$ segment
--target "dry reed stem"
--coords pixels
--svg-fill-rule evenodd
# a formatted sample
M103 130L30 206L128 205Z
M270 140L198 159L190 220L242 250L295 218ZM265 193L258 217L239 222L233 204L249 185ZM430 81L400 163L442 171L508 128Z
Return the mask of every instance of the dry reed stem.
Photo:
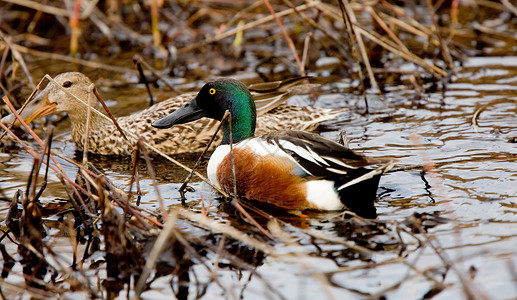
M401 7L397 6L385 1L383 1L383 5L384 5L390 9L395 15L408 21L409 22L408 26L412 26L416 30L423 32L428 36L432 36L433 35L433 31L427 26L422 24L415 19L407 15L404 10ZM396 19L395 17L393 21L397 20Z
M126 135L125 134L125 130L122 129L119 125L115 118L111 113L111 112L105 102L102 98L98 92L96 88L94 88L93 91L94 94L101 104L104 109L108 115L110 120L115 126L125 140L128 141L128 139ZM87 105L89 110L93 109L88 103ZM58 85L56 84L56 86L60 86Z
M40 86L43 80L40 80L40 81L38 84L33 90L31 94L27 100L24 103L19 110L20 114L23 111L28 104L34 97L37 92L40 88ZM7 133L7 131L3 131L5 132L0 135L0 141ZM9 125L9 129L13 129L12 128L14 125L15 121ZM5 96L7 100L9 97Z
M74 6L74 8L71 14L69 23L71 31L70 36L70 45L69 47L70 51L70 55L73 56L77 53L78 47L79 42L78 41L80 33L79 24L80 16L81 4L81 0L76 0Z
M92 83L88 88L88 93L87 104L88 102L87 111L86 122L84 139L83 143L84 147L83 152L83 166L87 167L88 148L89 144L89 133L91 117L91 107L92 109L91 102L91 94L95 88L94 84Z
M310 44L311 36L312 38L312 33L309 32L305 37L304 40L304 46L302 54L301 64L303 69L303 73L305 73L305 66L307 65L308 61L308 52Z
M85 290L90 289L91 286L88 277L82 268L82 261L79 269L73 268L70 265L69 258L54 250L53 245L49 242L42 244L51 256L50 258L47 258L47 254L44 256L46 261L52 268L61 272L60 275L65 281L70 280L76 280L82 284L82 286ZM72 228L70 228L70 238L75 249L77 246L77 242L75 238L75 230ZM81 282L76 274L79 274L81 279L86 282ZM53 292L58 293L57 289ZM48 261L52 258L52 262ZM53 265L57 263L57 267ZM77 251L77 249L74 250Z
M396 45L390 45L391 41L387 40L375 33L369 31L363 28L359 24L355 24L355 25L359 32L387 50L405 59L423 67L427 69L433 75L438 78L447 76L447 72L436 66L428 63L426 61L410 52L401 51Z
M138 72L135 70L130 68L120 67L102 63L81 59L55 53L50 53L36 50L25 47L17 44L13 44L13 49L14 49L21 53L43 58L73 63L96 69L102 69L115 72L129 74L135 74Z
M272 240L274 240L274 237L255 220L242 206L239 201L235 196L231 203L235 208L239 211L258 229L266 236Z
M233 190L234 194L233 196L233 200L236 200L238 196L237 189L236 173L234 161L233 140L232 125L232 118L231 113L227 109L224 114L229 116L228 117L229 137L230 155L232 170Z
M96 200L98 197L94 195L88 190L84 190L84 188L78 185L74 182L69 179L60 166L51 155L48 155L47 160L47 166L53 169L61 180L61 176L65 178L71 186L75 195L76 195L80 202L80 207L84 208L87 213L91 216L92 214L88 207L82 199L79 194L77 190L80 190L91 198ZM26 145L15 135L2 123L0 123L0 127L4 128L10 134L24 147L29 154L33 155L33 157L38 158L39 156ZM46 148L46 146L42 146L38 136L28 128L27 124L20 119L19 115L15 111L15 115L20 121L22 125L26 127L37 141L39 140L40 145L42 148ZM90 178L86 172L90 172L86 168L72 161L75 165L79 167L83 175L86 179ZM104 178L104 183L109 185L114 193L117 189L105 179ZM49 158L52 158L54 163L57 164L58 168L53 167L49 163ZM10 108L14 109L8 100L9 99L4 99ZM72 203L76 203L72 200L75 199L70 193L69 195ZM158 225L162 225L156 221L151 219L150 221ZM141 223L146 227L148 227L142 219L140 218ZM79 206L74 204L76 208L79 212ZM132 214L138 216L133 209ZM92 182L95 180L91 179L88 181ZM62 181L62 183L66 186L65 182ZM72 160L65 159L70 162ZM83 218L83 222L87 222Z
M212 205L212 197L210 197L208 205L205 208L205 200L201 192L200 191L201 208L201 214L207 217L210 209Z
M51 168L60 176L66 180L71 186L73 188L76 195L80 195L77 190L80 190L85 193L90 194L68 177L57 160L51 154L51 158L54 164ZM2 98L16 118L20 121L22 125L36 141L40 146L42 148L46 147L43 142L22 119L12 105L8 98L4 96L3 98ZM30 154L34 157L38 157L39 156L24 143L4 124L0 122L0 127L5 130L19 142L26 150ZM91 212L86 208L87 212L91 214Z
M436 238L431 238L431 236L425 232L421 232L429 245L434 251L446 266L451 268L458 277L465 293L468 297L470 299L488 300L488 297L472 279L467 277L462 271L458 269L457 264L455 264L453 260L449 259L445 254L445 250L434 245L433 240L436 240Z
M161 44L161 40L160 33L158 25L159 11L159 5L158 0L152 0L150 1L151 11L151 26L153 41L154 46L160 46Z
M439 78L447 76L446 72L435 65L431 65L424 60L410 52L405 52L399 50L396 44L382 37L375 33L363 28L361 24L355 23L353 25L359 32L379 45L389 51L407 60L423 67L433 74L435 77ZM319 3L316 7L337 21L342 19L332 11L332 8L325 4ZM424 27L416 21L414 20L413 26L417 25L424 28L426 31L430 31ZM429 35L433 33L429 33Z
M139 73L140 78L143 82L146 88L146 90L149 96L149 107L153 106L154 104L154 98L151 91L147 78L144 73L141 63L142 59L138 56L141 59L135 59L135 57L134 56L133 61L135 64Z
M46 291L42 289L39 289L28 286L25 284L17 285L4 280L0 280L0 287L2 287L0 295L2 299L6 299L3 294L3 289L11 290L18 295L27 295L34 299L51 299L56 297L56 293L51 291Z
M229 236L232 238L275 258L291 260L295 262L299 261L299 255L307 255L305 249L301 248L295 249L289 253L281 253L275 250L275 248L263 242L251 237L247 234L228 224L224 224L196 213L183 209L179 209L179 215L191 221L208 228L214 232L221 233ZM337 237L331 233L324 232L314 229L302 229L276 219L284 225L295 231L311 236L318 239L331 242L345 246L350 249L363 253L372 255L376 252L351 242L348 242L339 237Z
M372 89L377 93L381 93L371 67L367 52L361 34L357 30L355 24L357 23L357 19L353 10L352 9L348 0L339 0L343 20L347 27L350 27L351 33L351 37L355 37L357 44L359 48L359 52L362 58L362 60L366 67Z
M38 162L37 170L35 178L37 179L41 165L44 159L45 155L47 156L45 172L42 185L38 194L31 197L31 198L35 199L39 199L39 198L43 192L47 184L49 165L50 167L50 161L51 149L53 137L53 128L52 126L49 130L49 134L46 143L45 142L45 147ZM36 192L35 191L36 186L36 180L34 183L34 190L30 192L32 193Z
M63 9L56 7L48 5L42 4L38 2L27 0L1 0L3 1L11 3L29 8L33 9L37 11L41 11L50 14L58 16L68 17L69 16L69 12L65 9Z
M152 211L129 205L127 205L116 200L117 203L123 208L127 206L131 209L131 214L136 216L137 218L140 216L146 219L150 222L157 226L163 226L163 224L152 218L140 213L140 211L146 212L150 215L155 215ZM90 176L97 177L94 173L87 168L66 156L62 155L58 153L52 152L53 155L73 165L81 170L83 176L91 182L95 182ZM129 199L129 195L125 195L123 191L114 186L105 176L103 182L115 195L119 195L118 198L121 199ZM88 196L94 199L97 197L88 193ZM18 141L24 146L23 142L18 138ZM143 223L145 227L149 227L144 223ZM28 148L27 151L29 151L32 149ZM86 192L85 190L81 192Z
M304 229L295 227L291 227L291 229L298 231L312 237L322 240L342 245L348 248L361 253L371 255L375 254L375 252L365 247L363 247L354 243L343 240L343 238L337 237L329 232L325 232L318 230L310 228L306 228ZM285 223L284 225L290 225Z
M217 272L219 269L219 262L222 256L222 252L224 251L224 247L226 240L226 235L222 235L222 236L217 247L217 249L213 264L214 267L211 274L212 277L215 278L217 277Z
M341 267L337 268L336 270L324 272L327 276L331 276L335 274L343 273L347 272L351 272L359 270L371 269L376 267L394 264L397 263L401 263L403 262L407 259L403 257L395 257L397 258L393 258L385 260L381 262L371 262L367 264L358 265Z
M133 62L138 65L137 66L138 68L139 64L141 64L155 76L169 88L173 91L178 94L182 93L172 85L166 80L164 79L162 74L155 69L148 63L140 56L141 55L136 54L133 57ZM143 74L143 69L140 73L140 69L138 70L141 76L145 76Z
M509 0L501 0L501 2L504 6L506 8L512 13L516 16L517 16L517 7L512 4Z
M176 227L176 222L178 215L177 210L172 210L171 214L165 218L166 222L164 227L160 232L147 258L146 263L143 269L135 286L135 299L140 299L140 296L143 291L146 282L152 270L154 270L157 260L165 248L172 234Z
M132 196L132 191L133 183L137 182L136 183L137 192L137 201L136 205L139 206L140 204L141 191L140 190L139 180L138 165L139 149L137 146L131 154L131 163L132 167L131 176L129 184L129 189L127 197L127 199L129 202Z
M1 30L0 33L0 37L8 46L15 60L19 63L27 78L29 82L30 87L34 89L35 87L34 81L26 64L25 65L25 61L16 46L16 44L11 43L11 38L10 36L6 36Z
M303 11L299 11L292 3L292 2L288 0L284 0L282 1L292 9L294 9L297 14L312 27L318 30L325 35L326 38L334 43L334 46L339 48L343 48L342 43L343 42L336 39L336 38L329 33L330 32L318 24L312 19L307 16ZM336 55L340 60L344 60L344 59L340 53ZM330 48L326 50L332 53L333 52ZM303 62L303 58L302 60L302 65L305 69L305 65ZM310 33L309 31L308 36L310 36L311 32ZM346 64L343 65L347 66ZM306 39L307 41L307 36Z
M427 3L428 9L430 13L433 24L433 30L437 36L440 43L440 48L445 62L454 73L456 73L456 69L448 47L445 43L440 30L436 16L434 8L432 4L432 0L427 0Z
M11 3L33 9L36 11L42 12L53 15L58 16L67 17L71 16L68 10L49 5L42 4L38 2L34 1L26 0L2 0L2 1ZM99 0L93 0L85 3L87 4L80 15L80 19L84 19L88 17L92 12L95 8Z
M300 76L306 76L305 71L303 66L298 55L294 44L292 40L287 33L282 23L272 7L269 1L270 0L263 0L264 3L271 14L274 18L274 19L281 31L295 60L300 71Z
M408 52L410 51L407 48L402 42L382 19L375 11L371 6L366 6L366 10L371 16L374 20L388 35L403 51Z
M177 50L178 55L180 55L214 42L218 41L236 34L239 32L244 31L269 22L273 21L274 17L270 15L270 16L263 17L255 21L250 22L242 26L237 27L220 34L215 35L214 37L208 38L202 41L185 47ZM311 2L296 7L296 11L301 11L317 6L318 1L311 1ZM295 9L286 9L286 10L276 13L276 16L279 18L296 12Z
M179 209L179 215L193 222L195 222L210 229L211 231L224 234L238 241L240 241L266 254L270 254L274 255L276 252L274 247L259 240L252 237L246 233L230 225L220 222L190 211L185 209Z
M433 37L432 36L432 32L431 32L426 28L425 27L426 31L420 30L422 29L417 28L412 25L407 23L402 20L386 14L384 13L380 13L381 17L386 19L392 24L396 25L400 28L405 30L410 33L421 37L426 39L434 45L439 47L439 41L438 41ZM414 19L412 23L416 22Z
M93 184L98 181L107 187L110 191L113 199L116 204L127 212L128 211L130 215L135 216L144 228L151 229L151 226L144 222L144 219L157 226L162 228L163 224L157 220L146 215L140 212L144 211L150 215L155 215L155 217L159 217L150 211L142 209L138 207L134 206L129 203L128 198L125 193L116 187L103 175L92 178L85 174L86 179L87 179ZM89 170L82 169L85 173Z
M212 273L213 271L204 261L204 260L182 235L176 227L176 221L181 210L179 209L175 209L171 211L171 216L158 236L152 248L143 270L135 287L135 296L131 299L140 299L141 294L145 286L146 281L152 270L154 270L157 260L169 242L171 237L174 236L178 242L179 242L187 249L189 254L193 256L198 262L206 268L208 272ZM224 290L227 290L220 282L217 277L211 279Z
M303 248L300 244L295 242L294 238L288 233L280 227L279 223L272 220L273 221L269 221L267 225L270 232L275 236L276 240L282 241L285 246L289 248L299 248L299 251L295 251L295 256L298 256L299 260L299 264L302 269L306 272L310 272L313 277L314 277L321 287L324 293L327 295L328 299L337 299L331 291L330 287L332 286L327 277L322 273L317 271L317 269L313 265L309 263L309 255L303 252Z
M200 263L209 273L213 273L212 270L209 265L205 263L203 257L197 252L182 234L179 230L175 230L177 231L173 231L174 235L174 236L178 242L180 242L192 257ZM227 289L225 287L220 281L218 277L214 277L216 278L211 278L225 293L226 295L230 295L236 300L238 300L238 298L232 294L229 293L231 292Z
M168 215L167 210L165 207L163 199L161 196L159 189L159 185L157 184L156 177L155 173L150 160L148 152L144 145L143 139L139 139L137 145L137 146L140 150L140 151L144 156L149 174L152 180L152 185L154 186L156 194L158 198L161 210L162 210L162 216L166 223L168 220Z

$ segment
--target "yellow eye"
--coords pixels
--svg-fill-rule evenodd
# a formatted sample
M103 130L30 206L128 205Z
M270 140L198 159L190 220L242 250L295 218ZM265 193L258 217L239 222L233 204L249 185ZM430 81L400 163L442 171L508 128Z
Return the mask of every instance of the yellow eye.
M214 95L216 92L217 91L213 88L209 88L211 89L209 91L210 95Z

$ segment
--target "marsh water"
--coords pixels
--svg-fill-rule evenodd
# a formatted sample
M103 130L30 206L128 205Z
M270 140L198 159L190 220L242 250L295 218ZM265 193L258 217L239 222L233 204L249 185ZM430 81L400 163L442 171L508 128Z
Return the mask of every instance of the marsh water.
M366 239L371 248L377 248L366 258L347 254L342 244L329 242L316 245L296 229L303 228L320 231L339 239L347 239L338 213L309 212L307 217L290 223L284 228L296 246L289 242L273 243L279 252L304 253L303 257L290 260L267 257L254 269L260 276L247 271L220 269L217 276L225 291L217 284L208 284L204 299L283 299L336 299L345 297L384 296L388 299L421 299L433 295L435 299L456 299L466 297L465 284L476 293L474 298L517 299L517 145L514 138L517 134L517 57L474 57L466 60L450 83L439 87L436 92L419 94L407 84L387 86L385 98L368 93L368 113L365 114L364 97L354 91L359 83L342 78L320 86L314 96L293 96L287 101L292 104L325 107L350 107L349 112L321 126L321 135L336 140L341 130L347 134L352 149L372 157L392 157L397 159L396 169L407 168L383 175L378 192L377 206L378 220L394 230ZM0 155L0 189L5 199L11 199L18 189L24 189L33 163L32 157L15 143L3 142L3 151ZM115 115L123 115L148 106L145 90L142 84L120 85L91 75ZM153 163L157 172L160 193L168 207L180 206L179 187L187 173L168 162L154 158ZM195 180L191 185L195 191L187 193L187 206L195 212L201 211L201 201L212 201L208 216L223 222L232 222L232 214L224 210L215 192L204 183ZM90 155L89 160L114 183L122 189L128 189L131 173L130 158L106 158ZM426 236L395 229L416 214L426 215L429 219L428 235L433 236L433 247L420 245ZM69 123L59 122L53 148L80 161L82 153L76 149L69 135ZM155 189L142 164L141 207L152 210L159 210ZM46 189L41 199L49 202L68 197L57 177L51 175ZM170 280L165 277L154 282L150 291L141 294L146 299L170 298ZM73 250L69 240L55 231L54 243L65 255ZM211 275L200 265L192 267L199 282L208 281ZM0 225L5 219L10 203L0 201ZM484 104L489 104L480 114L477 125L472 122L474 112ZM191 155L175 157L191 166L197 157ZM62 163L72 179L78 169L67 163ZM234 76L246 81L254 78L254 74L245 73ZM437 281L446 284L442 291L432 294ZM203 82L182 86L186 90L196 90ZM425 173L419 166L425 163L435 164ZM24 279L11 276L7 279L15 283ZM168 93L160 93L155 98L166 99ZM135 79L127 76L123 79L130 82ZM44 128L40 122L35 128Z

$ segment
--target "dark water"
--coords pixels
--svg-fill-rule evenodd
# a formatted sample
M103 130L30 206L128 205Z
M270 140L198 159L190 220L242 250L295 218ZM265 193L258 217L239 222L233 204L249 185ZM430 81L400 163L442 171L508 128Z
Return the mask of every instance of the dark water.
M510 138L517 135L517 57L469 58L451 83L437 93L424 93L422 98L406 85L388 87L385 101L375 95L369 95L369 114L364 115L364 97L351 92L358 83L345 80L321 86L317 102L307 96L293 96L288 102L297 104L335 107L350 106L351 111L332 122L326 123L322 135L335 140L340 131L345 131L350 139L350 147L369 156L387 156L399 159L396 167L417 166L431 161L435 164L433 172L423 175L419 169L394 172L383 176L378 193L378 220L385 222L390 233L373 238L370 243L377 242L387 249L374 251L368 259L351 259L342 254L344 247L341 243L325 242L315 247L307 236L295 226L287 225L283 228L288 239L274 244L277 253L293 253L291 257L268 256L256 269L261 278L246 271L242 273L222 268L217 275L226 290L215 284L209 285L205 299L237 299L242 295L247 299L299 299L361 297L361 293L372 295L385 295L389 299L420 299L440 282L446 287L432 299L457 299L466 298L465 285L479 297L487 296L494 299L517 299L517 146ZM10 199L18 189L24 189L33 159L24 151L14 147L0 154L0 190ZM129 113L128 107L139 109L145 107L143 86L131 87L132 91L115 86L100 90L118 115ZM159 189L168 206L179 206L178 188L186 173L172 166L158 168ZM91 161L120 188L128 189L130 176L129 159L118 160L90 157ZM401 223L415 213L437 214L447 221L429 229L429 235L413 235L404 231ZM337 213L311 213L302 226L345 241L338 230ZM53 147L68 156L81 159L67 133L68 124L64 123L57 130L61 132ZM198 182L191 185L197 190L188 194L188 202L196 212L201 210L200 198L209 199L216 195L208 185ZM159 208L152 181L144 174L141 184L143 193L142 207L154 210ZM153 283L153 290L143 294L147 299L170 298L169 278L165 277ZM68 198L56 177L52 176L42 199ZM478 126L472 124L473 114L479 106L498 100L509 101L488 106L480 115ZM209 215L223 222L231 216L218 210L215 198ZM192 268L201 281L209 281L210 274L199 264ZM69 239L55 239L56 247L68 254L71 250ZM0 222L4 221L9 204L0 202ZM68 176L75 176L76 168L64 162ZM421 246L427 237L431 238L433 246L441 250L437 252L429 244ZM192 164L196 157L181 157L186 163ZM9 280L14 283L23 281L10 276ZM400 251L401 239L407 248ZM389 244L399 245L389 250ZM79 296L70 292L72 298Z

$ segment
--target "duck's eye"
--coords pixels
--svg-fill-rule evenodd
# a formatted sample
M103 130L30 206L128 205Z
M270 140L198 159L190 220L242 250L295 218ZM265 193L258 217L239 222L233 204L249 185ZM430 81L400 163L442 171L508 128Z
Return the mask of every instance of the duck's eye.
M209 91L210 95L214 95L216 92L217 91L213 88L209 88L211 89Z
M67 88L71 86L72 84L72 82L70 81L66 81L61 85L66 88Z

